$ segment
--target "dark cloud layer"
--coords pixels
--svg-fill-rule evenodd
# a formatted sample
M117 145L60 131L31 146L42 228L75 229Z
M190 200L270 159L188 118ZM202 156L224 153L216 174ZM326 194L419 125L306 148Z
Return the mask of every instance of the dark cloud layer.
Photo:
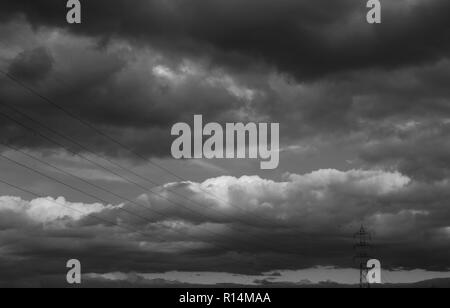
M426 120L433 115L442 120L449 114L447 81L450 71L447 58L449 44L447 35L449 4L445 1L401 1L383 4L383 23L375 27L364 22L366 6L353 1L279 1L275 4L271 1L137 1L132 4L120 1L113 4L101 1L83 3L83 25L69 26L65 23L65 6L59 2L50 0L40 2L4 1L2 12L7 22L25 16L40 34L42 47L22 43L17 45L24 50L6 61L11 74L36 83L37 90L61 105L95 124L122 142L146 155L168 156L170 147L170 126L179 121L192 121L192 114L203 114L206 121L255 121L264 119L281 123L283 141L288 144L302 138L339 139L361 131L378 140L379 121L401 122ZM63 127L65 132L82 140L93 149L113 156L128 155L76 122L64 126L68 119L52 107L10 82L3 84L0 94L4 100L24 109L55 127ZM34 147L43 143L25 135L6 120L4 129L17 144ZM59 29L59 45L52 39L51 29Z
M83 2L83 26L69 28L74 31L104 38L116 36L151 44L175 53L181 50L192 54L201 53L219 63L248 64L252 59L270 64L301 79L319 77L332 72L369 68L395 68L407 65L436 60L448 54L450 43L445 31L449 27L448 14L450 7L448 1L400 1L384 4L383 17L384 23L376 28L365 22L365 3L348 0L336 2L331 0L307 1L281 0L275 3L269 0L225 1L134 1L132 5L127 1L116 1L113 5L108 1ZM10 17L22 13L36 26L44 25L65 27L65 8L61 1L47 0L38 3L26 1L2 1L2 14Z
M53 58L45 48L37 48L32 50L28 50L21 53L14 59L10 66L9 71L12 75L24 81L33 83L41 79L45 78L47 74L51 71L53 62Z

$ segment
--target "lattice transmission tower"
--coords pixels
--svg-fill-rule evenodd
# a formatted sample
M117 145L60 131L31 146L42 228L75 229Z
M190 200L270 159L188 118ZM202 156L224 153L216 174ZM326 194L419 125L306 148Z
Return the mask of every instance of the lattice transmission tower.
M354 261L358 263L359 267L359 280L360 288L370 288L370 284L367 280L367 275L369 270L367 267L367 263L371 258L369 254L371 247L370 243L371 239L370 233L366 231L362 224L360 230L354 234L354 238L356 242L354 246L355 254Z

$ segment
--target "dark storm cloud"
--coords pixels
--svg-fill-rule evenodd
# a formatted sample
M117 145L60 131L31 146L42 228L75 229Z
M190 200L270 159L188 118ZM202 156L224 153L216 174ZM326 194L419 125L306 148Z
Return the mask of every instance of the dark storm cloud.
M367 142L361 149L361 158L365 161L371 164L383 166L393 165L402 172L418 179L432 181L441 181L447 179L450 175L450 162L449 158L450 152L450 123L448 119L444 120L437 118L431 118L427 120L417 121L411 120L408 122L389 129L379 127L376 134L378 136L371 141Z
M45 48L42 47L31 50L28 50L21 53L14 59L9 68L9 73L24 81L33 83L41 79L45 78L47 74L51 71L53 62L53 58Z
M201 67L191 68L198 71L181 73L179 65L167 61L162 63L156 62L162 55L145 49L127 50L129 46L121 47L119 43L104 47L98 46L95 41L66 35L62 33L58 41L47 44L55 56L54 70L50 76L41 70L38 85L33 87L53 101L88 121L144 154L157 155L168 155L170 147L170 126L179 121L191 121L194 113L204 114L212 119L217 118L221 113L224 118L240 106L239 98L227 88L240 89L233 84L227 85L227 79L219 72L210 75ZM90 148L116 156L121 154L116 148L99 135L42 99L2 76L5 82L1 86L0 95L6 103L30 115L49 126L86 143ZM55 147L9 120L5 119L1 123L5 137L17 145ZM22 60L18 66L16 58L23 59L22 55L9 61L9 71L12 76L26 83L22 72L33 72L36 67L45 67L47 58L33 56L33 62ZM2 105L2 111L22 122L31 128L41 128L10 109ZM26 49L20 54L34 54L34 49ZM44 32L43 37L50 40L51 33ZM31 32L24 30L24 37L32 36ZM183 68L190 69L190 65ZM203 80L210 77L209 81Z
M118 37L144 42L173 53L203 54L217 63L247 65L255 60L265 62L299 78L313 78L339 71L369 68L393 68L436 60L449 54L450 42L445 29L449 28L448 14L450 10L450 4L444 0L422 1L397 1L393 3L383 3L383 23L375 27L367 24L365 20L366 9L364 1L336 1L330 0L310 1L284 0L275 2L270 0L194 1L133 1L117 1L112 4L107 0L83 3L83 25L68 27L65 21L65 9L63 1L50 0L35 2L10 0L2 1L1 10L4 17L11 17L15 14L23 14L36 26L43 25L65 27L77 32L104 38Z
M5 1L2 13L14 21L22 13L38 30L34 33L27 30L23 38L39 39L54 58L51 75L45 74L49 61L44 57L33 57L33 61L18 61L25 54L32 54L37 47L15 42L16 47L24 50L6 60L11 73L32 72L41 67L38 91L145 155L169 155L171 125L180 121L191 122L193 114L201 114L210 122L271 120L282 123L282 140L288 144L302 138L340 139L354 132L368 132L367 120L374 122L400 114L400 119L437 113L443 118L448 112L446 81L450 71L446 60L435 62L448 54L448 39L444 31L449 4L445 1L401 1L383 4L383 24L373 28L364 21L366 6L352 1L266 1L137 1L132 4L119 1L112 5L102 1L83 3L83 25L71 26L65 24L65 4L51 0L40 2ZM52 107L8 81L2 85L0 94L3 99L33 114L52 126L85 142L91 148L110 155L129 155L78 123L70 120ZM3 129L16 145L55 147L26 134L6 120ZM54 43L52 27L60 27L71 32L59 31L60 44Z

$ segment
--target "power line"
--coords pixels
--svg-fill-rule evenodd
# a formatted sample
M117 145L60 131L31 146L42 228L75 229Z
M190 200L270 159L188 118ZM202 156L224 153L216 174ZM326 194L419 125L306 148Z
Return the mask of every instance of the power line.
M127 181L128 182L137 186L144 190L144 192L148 192L161 198L176 206L181 207L195 214L205 218L205 219L209 219L209 217L177 202L172 201L167 197L162 194L154 192L139 184L126 178L115 172L95 162L81 154L72 151L60 143L30 128L11 117L7 115L0 111L0 116L4 117L26 129L31 131L42 138L55 144L65 149L69 152L84 159L110 173ZM244 232L237 228L233 225L227 225L228 228L236 230L240 232ZM250 237L254 238L258 241L261 240L259 238L251 234L245 233ZM213 211L219 213L217 214L223 215L221 212L214 208L212 208ZM133 203L136 204L136 203L126 198L121 197L121 198ZM286 253L284 246L281 250L282 252ZM245 224L246 223L238 218L236 220L240 221ZM273 250L273 247L267 247L265 248L269 248ZM144 205L137 204L139 207ZM117 194L113 193L114 195L118 196ZM265 242L263 242L265 246ZM103 188L100 189L104 190Z
M47 175L33 168L21 163L14 160L0 153L0 157L10 162L35 173L41 175L41 176L56 182L73 190L83 194L95 200L97 200L105 204L111 203L107 201L90 193L84 191L64 182L57 179L53 177ZM152 222L150 218L149 218L135 213L122 208L117 209L125 212L131 215L139 218L147 222L153 223Z
M151 212L152 214L157 213L160 217L164 217L164 215L158 211L151 209L144 205L136 202L132 200L102 187L96 184L86 180L82 178L64 170L50 163L44 161L34 156L12 146L5 144L1 142L0 143L4 146L12 150L20 153L30 158L54 169L61 173L62 173L68 176L76 179L84 183L94 187L100 190L116 197L122 200L133 204L143 208ZM224 235L211 231L207 231L216 236L222 236ZM191 211L195 214L199 214L196 211ZM109 202L102 200L104 202L109 203ZM230 225L227 227L231 229ZM89 197L93 197L90 194ZM208 218L206 215L204 218ZM241 230L236 230L241 232ZM22 167L24 166L20 164ZM0 154L2 156L6 157ZM191 208L186 208L189 209Z
M101 202L105 204L109 204L109 202L99 197L92 194L86 192L71 185L57 179L51 176L45 174L33 168L21 163L14 160L0 153L0 157L12 163L39 175L43 177L47 178L71 189L89 197L93 199ZM137 214L122 207L118 207L114 210L122 211L130 215L134 216L143 220L151 224L154 223L150 218ZM164 225L161 225L165 228L171 231L174 231L185 236L187 235L183 232L169 227ZM216 246L220 247L225 250L235 250L235 248L230 247L215 243ZM162 214L155 210L148 208L149 211L162 215ZM212 231L204 230L208 233L215 235L219 235L221 234L210 232ZM203 241L204 240L191 236L193 238L197 240ZM20 189L23 191L27 192L26 190ZM32 195L36 195L35 193L31 193ZM245 242L241 244L246 244Z
M178 175L166 168L152 161L146 157L129 148L121 142L112 137L101 130L95 127L94 125L78 116L71 111L61 106L53 101L47 97L39 93L35 90L7 72L0 70L5 76L11 80L31 93L37 96L48 103L64 113L69 116L75 119L87 127L91 129L111 142L119 146L135 156L148 163L156 167L161 170L166 172L179 180L180 180L185 182L189 180ZM241 207L229 202L206 190L201 187L199 187L200 190L216 199L217 200L231 205L244 211L249 212L249 210L245 208ZM267 218L255 213L250 213L254 216L258 216L261 220L267 221L271 224L273 223L265 219Z
M0 153L0 157L23 168L33 172L42 176L58 183L71 189L103 203L106 204L111 203L101 198L90 193L86 192L71 185L63 182L53 177L47 175L33 168L21 163L14 160ZM140 215L121 207L120 206L117 210L125 212L130 215L137 217L149 223L153 223L152 219L145 216ZM143 207L149 211L153 213L157 213L160 217L164 217L164 214L160 213L161 212L146 207L131 200L125 198L123 199L127 201L139 206ZM221 234L210 231L206 231L215 235L221 236ZM164 225L165 228L172 230L174 230L170 228ZM110 193L122 198L122 197L111 192ZM99 188L101 187L95 186Z
M50 142L64 149L73 155L77 156L106 171L114 175L119 178L124 180L130 184L134 185L145 191L149 190L149 188L143 186L115 172L96 162L82 154L76 152L69 149L64 145L57 141L56 141L49 137L31 128L17 120L2 112L0 112L0 116L1 116L13 122L29 131L35 135L41 137L41 138Z
M84 183L94 187L98 189L122 200L125 201L132 203L136 205L144 207L148 210L150 210L148 208L143 205L139 204L134 201L104 188L99 185L90 182L84 179L83 178L70 173L50 163L44 161L15 147L6 144L2 142L0 142L0 144L12 150L20 153L30 158L54 169L68 176L76 179ZM158 214L162 217L164 217L164 215L158 212Z
M47 200L59 206L60 206L82 214L86 216L92 217L104 223L111 224L116 226L122 229L133 232L133 233L137 233L147 238L148 234L145 233L138 229L120 224L114 221L109 220L95 214L82 211L65 204L60 203L54 200ZM44 196L10 183L4 180L0 179L0 183L4 184L17 190L33 196L37 198L45 198ZM215 243L212 245L218 247L227 252L231 247L227 247L220 244ZM168 240L159 235L155 235L151 235L164 243ZM185 236L187 235L181 232L181 231L169 229ZM8 245L14 244L19 241L14 241L13 243L9 242ZM201 242L205 243L205 241L201 239L196 239ZM235 250L234 247L230 249ZM115 209L120 209L119 207Z

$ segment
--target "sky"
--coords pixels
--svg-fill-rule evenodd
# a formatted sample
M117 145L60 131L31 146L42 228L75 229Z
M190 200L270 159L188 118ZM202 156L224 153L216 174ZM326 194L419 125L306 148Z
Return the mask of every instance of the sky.
M298 284L323 282L356 283L359 279L353 259L354 234L363 223L372 236L372 256L380 260L390 282L415 282L426 279L450 277L450 93L448 82L450 75L450 2L443 0L406 0L382 1L382 24L367 24L365 1L301 0L188 0L82 1L82 24L67 24L65 1L49 0L36 1L2 0L0 8L0 286L41 286L53 276L56 284L64 284L66 260L80 259L86 278L103 282L107 279L136 282L140 279L197 284L235 283L260 284L270 281ZM194 115L202 115L205 123L280 123L280 165L274 170L261 170L259 159L207 159L175 160L171 154L171 127L178 122L192 123Z

